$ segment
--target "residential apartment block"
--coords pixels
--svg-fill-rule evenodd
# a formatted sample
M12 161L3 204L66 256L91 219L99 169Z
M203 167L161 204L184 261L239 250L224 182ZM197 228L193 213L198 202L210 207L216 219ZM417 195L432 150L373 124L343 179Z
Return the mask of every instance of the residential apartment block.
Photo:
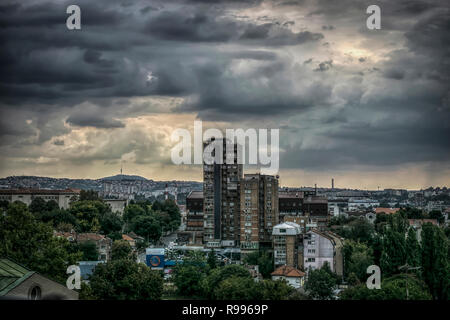
M297 224L292 222L285 222L274 226L272 235L273 237L274 263L275 268L282 266L287 266L295 268L302 268L303 262L303 236L301 227Z
M243 176L243 164L237 164L238 149L237 144L225 139L211 139L204 143L204 149L212 143L222 144L223 148L222 156L215 150L213 154L215 160L211 165L204 162L203 169L203 195L204 241L205 247L233 247L238 245L240 238L240 186ZM227 149L233 152L234 163L230 164L226 163L227 153ZM222 157L222 164L219 162Z
M279 221L278 198L278 176L274 176L257 174L245 174L240 187L241 201L240 206L241 210L240 215L240 242L241 254L244 255L253 250L258 250L259 248L268 249L272 249L272 229Z

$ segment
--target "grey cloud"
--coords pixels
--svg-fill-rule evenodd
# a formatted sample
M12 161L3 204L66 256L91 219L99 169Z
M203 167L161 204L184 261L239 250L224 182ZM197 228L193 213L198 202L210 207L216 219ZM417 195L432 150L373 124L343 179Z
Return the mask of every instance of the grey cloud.
M89 104L85 104L78 109L74 112L67 118L66 122L76 126L88 126L100 128L123 128L125 125L120 121L112 118L102 110L99 106Z
M333 65L333 61L331 60L326 61L320 62L318 66L314 71L318 71L323 72L329 70Z

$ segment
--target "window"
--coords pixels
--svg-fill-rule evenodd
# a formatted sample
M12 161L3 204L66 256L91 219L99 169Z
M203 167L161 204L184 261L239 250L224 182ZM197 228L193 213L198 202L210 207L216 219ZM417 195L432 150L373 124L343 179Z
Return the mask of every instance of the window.
M40 300L41 298L41 288L39 286L35 286L31 288L29 292L29 299L32 300Z

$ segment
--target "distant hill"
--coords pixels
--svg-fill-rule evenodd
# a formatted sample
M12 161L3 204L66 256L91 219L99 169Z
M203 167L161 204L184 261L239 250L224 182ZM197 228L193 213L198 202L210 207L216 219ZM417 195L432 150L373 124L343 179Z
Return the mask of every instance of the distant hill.
M105 177L98 180L105 181L124 180L128 180L145 181L151 181L143 177L135 175L128 175L118 174L118 175L107 177Z

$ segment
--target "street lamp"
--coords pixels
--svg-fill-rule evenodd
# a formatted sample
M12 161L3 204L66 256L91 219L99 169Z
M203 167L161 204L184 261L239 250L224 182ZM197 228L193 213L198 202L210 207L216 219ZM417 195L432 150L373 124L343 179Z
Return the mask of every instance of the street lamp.
M399 267L398 269L400 270L404 270L406 271L406 275L405 279L406 283L406 299L407 301L409 296L408 285L408 279L407 272L411 270L417 270L421 268L422 267L412 267L407 264L407 263L404 265Z

